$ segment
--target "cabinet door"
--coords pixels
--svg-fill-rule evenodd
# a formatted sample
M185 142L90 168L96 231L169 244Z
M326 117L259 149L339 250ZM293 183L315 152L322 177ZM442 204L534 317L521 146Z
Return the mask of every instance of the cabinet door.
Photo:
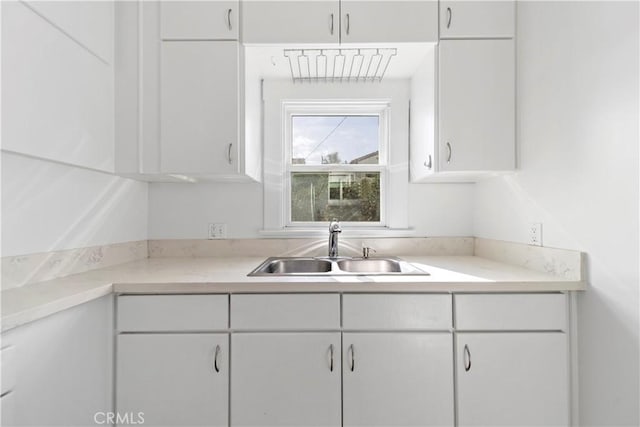
M439 52L439 151L438 158L440 171L476 171L509 170L515 168L515 67L514 44L512 40L445 40L440 43Z
M143 412L144 425L185 426L228 426L228 405L229 351L227 334L128 334L118 336L117 351L116 409L119 414L131 413L136 415Z
M457 333L457 368L458 420L460 426L482 425L487 426L567 426L569 422L567 340L564 333L556 332L542 333L533 332L529 333Z
M344 426L454 426L453 365L451 355L453 351L453 339L450 333L343 333L343 396Z
M438 37L437 25L438 21L438 2L421 0L407 1L378 1L344 0L341 3L341 43L379 42L436 42Z
M339 43L340 27L340 5L338 0L328 1L302 0L294 1L270 1L254 0L252 1L243 1L242 20L242 41L246 44L289 43Z
M239 12L238 1L225 1L204 0L200 1L161 1L161 39L204 40L214 40L218 39L238 40L238 16Z
M440 35L441 39L450 38L513 38L515 33L515 2L510 0L496 1L476 1L442 0L440 4Z
M341 426L341 400L340 333L240 333L232 335L232 343L231 426L237 426L337 426Z
M238 135L239 94L238 77L238 43L231 41L164 41L161 50L161 173L226 174L237 173L239 164Z

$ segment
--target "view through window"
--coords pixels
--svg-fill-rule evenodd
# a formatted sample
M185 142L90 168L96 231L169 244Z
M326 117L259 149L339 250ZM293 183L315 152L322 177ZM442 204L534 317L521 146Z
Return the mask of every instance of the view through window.
M381 204L382 168L380 132L380 115L291 115L291 128L290 157L287 162L290 175L290 214L291 222L326 222L335 218L348 222L381 223Z

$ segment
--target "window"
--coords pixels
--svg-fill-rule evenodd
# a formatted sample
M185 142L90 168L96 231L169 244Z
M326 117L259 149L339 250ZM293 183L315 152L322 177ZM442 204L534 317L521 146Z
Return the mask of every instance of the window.
M309 102L285 103L285 175L287 184L284 188L287 207L287 226L307 226L327 222L335 218L341 221L355 225L384 225L384 194L386 177L387 117L388 103L345 103L333 104Z

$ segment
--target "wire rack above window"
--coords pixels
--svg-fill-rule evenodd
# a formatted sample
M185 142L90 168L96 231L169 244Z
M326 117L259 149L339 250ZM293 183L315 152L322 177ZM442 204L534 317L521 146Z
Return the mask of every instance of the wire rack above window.
M350 49L285 49L284 54L288 59L293 82L381 82L392 59L398 53L396 48L352 48Z

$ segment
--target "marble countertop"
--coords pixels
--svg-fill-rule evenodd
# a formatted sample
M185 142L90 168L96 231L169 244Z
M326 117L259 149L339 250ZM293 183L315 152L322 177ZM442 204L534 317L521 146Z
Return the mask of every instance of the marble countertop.
M583 279L538 271L477 256L402 256L402 258L430 274L422 276L344 276L248 277L247 274L264 261L265 257L168 258L150 258L2 291L2 331L7 330L111 293L148 293L152 294L189 293L294 292L543 292L584 290L586 285Z

